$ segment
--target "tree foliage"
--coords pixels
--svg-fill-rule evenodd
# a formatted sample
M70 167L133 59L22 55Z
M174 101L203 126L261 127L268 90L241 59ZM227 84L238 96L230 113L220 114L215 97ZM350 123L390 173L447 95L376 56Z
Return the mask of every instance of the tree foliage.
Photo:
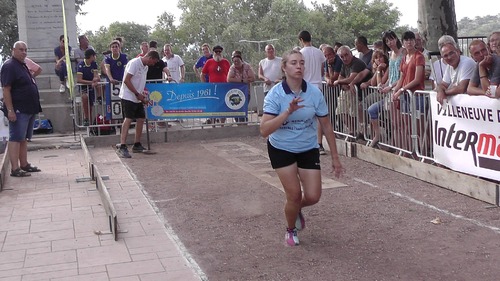
M0 0L0 7L2 7L0 10L0 47L1 51L0 54L4 60L5 59L10 56L11 51L13 44L17 41L19 37L18 32L18 27L16 5L16 0Z
M458 36L486 36L490 35L494 31L500 30L500 13L494 16L490 15L483 17L477 17L474 19L464 18L458 22Z
M127 54L129 59L134 57L141 52L140 47L141 42L149 40L150 34L150 27L146 25L142 25L131 22L122 23L118 22L112 22L108 28L101 26L99 30L94 33L92 32L87 32L86 34L93 47L97 50L98 56L98 60L102 58L102 52L109 50L109 45L111 41L118 37L124 38L121 52Z

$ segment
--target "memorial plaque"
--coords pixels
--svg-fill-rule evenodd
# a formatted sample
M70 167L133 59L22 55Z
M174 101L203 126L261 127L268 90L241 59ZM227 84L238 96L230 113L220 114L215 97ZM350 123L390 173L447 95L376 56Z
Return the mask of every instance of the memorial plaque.
M63 34L63 8L61 0L39 0L35 1L29 0L16 0L17 8L19 31L19 36L20 40L24 41L28 44L30 57L43 58L54 58L53 50L59 43L59 36ZM64 0L64 8L66 15L66 20L68 31L69 43L74 49L77 45L75 0Z

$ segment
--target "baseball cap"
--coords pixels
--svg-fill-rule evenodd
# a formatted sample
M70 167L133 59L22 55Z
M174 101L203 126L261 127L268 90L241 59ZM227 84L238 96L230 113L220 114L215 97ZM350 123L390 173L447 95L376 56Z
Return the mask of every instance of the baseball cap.
M217 45L213 47L213 51L215 52L216 50L223 51L223 47L219 45Z

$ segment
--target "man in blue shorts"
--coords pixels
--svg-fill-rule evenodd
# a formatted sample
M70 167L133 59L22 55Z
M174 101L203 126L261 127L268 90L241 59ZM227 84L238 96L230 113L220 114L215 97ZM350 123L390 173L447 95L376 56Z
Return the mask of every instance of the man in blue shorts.
M120 141L120 146L117 151L118 155L123 158L131 158L126 145L126 140L132 119L136 119L135 134L135 139L132 151L135 152L143 152L145 149L140 142L145 118L144 104L147 103L147 99L143 94L145 87L147 74L149 66L154 66L160 58L158 51L149 51L145 56L132 59L126 66L122 85L121 86L119 95L121 99L124 119L122 126Z
M12 52L13 56L2 65L1 72L1 81L3 88L4 102L3 107L4 115L8 117L9 123L9 134L8 151L11 168L11 176L16 177L23 177L30 176L32 172L40 172L41 170L29 163L27 159L27 139L31 139L33 132L33 126L36 114L42 111L39 99L39 93L36 82L25 63L25 59L27 55L27 46L25 42L18 41L14 44Z

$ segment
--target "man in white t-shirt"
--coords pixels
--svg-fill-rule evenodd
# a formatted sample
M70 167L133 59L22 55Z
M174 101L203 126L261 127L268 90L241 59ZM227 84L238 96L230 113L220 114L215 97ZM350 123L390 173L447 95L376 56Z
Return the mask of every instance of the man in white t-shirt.
M324 72L324 63L326 59L322 51L312 45L312 39L311 34L307 31L301 31L298 36L300 43L302 47L300 51L303 55L305 63L304 76L304 80L318 87L322 92L322 83ZM322 131L321 127L318 122L318 137L319 151L321 155L325 155L326 153L323 147L322 142Z
M437 101L441 104L448 96L466 93L470 79L471 79L476 68L476 64L472 58L461 55L458 46L452 37L445 35L439 39L438 44L440 48L441 57L443 58L445 63L447 64L442 81L437 88Z
M145 149L140 142L145 118L144 104L148 102L143 94L147 78L148 66L154 66L160 59L158 51L149 51L145 56L132 59L127 64L124 71L123 83L122 83L119 96L121 98L122 110L124 118L121 131L120 146L117 151L118 155L123 158L131 158L127 148L126 141L130 125L133 119L136 119L134 147L133 145L132 152L143 152Z
M277 83L279 83L282 79L283 74L281 68L281 57L275 57L275 49L272 44L268 44L265 48L266 58L262 59L259 63L258 77L264 81L264 95L266 95L269 90Z
M183 61L181 57L180 56L173 53L171 44L165 44L163 50L165 55L162 59L166 64L172 78L176 83L180 83L184 82L185 78L185 66Z
M303 31L299 33L299 40L302 47L300 51L303 54L305 62L304 79L306 81L317 86L322 91L322 79L324 70L323 65L326 59L323 53L317 48L312 45L312 39L311 34L307 31Z

